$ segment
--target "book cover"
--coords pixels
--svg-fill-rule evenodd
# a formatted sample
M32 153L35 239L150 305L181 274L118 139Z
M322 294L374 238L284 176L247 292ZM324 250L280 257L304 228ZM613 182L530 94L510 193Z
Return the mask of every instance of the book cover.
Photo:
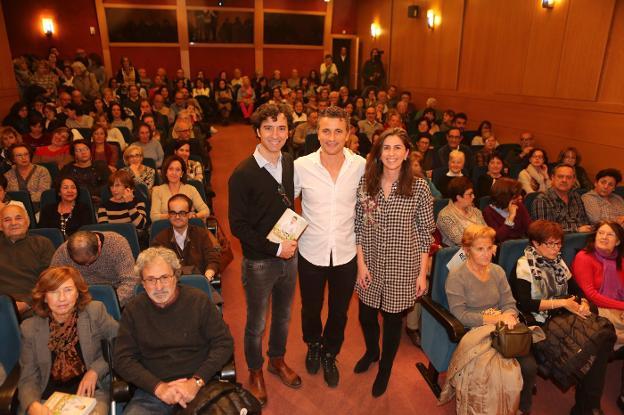
M76 395L59 392L54 392L46 402L44 405L49 408L53 415L89 415L96 405L96 399L88 397L84 397Z
M279 243L285 240L297 240L301 235L307 226L308 224L306 220L291 209L286 209L283 214L266 237L271 241L277 243Z

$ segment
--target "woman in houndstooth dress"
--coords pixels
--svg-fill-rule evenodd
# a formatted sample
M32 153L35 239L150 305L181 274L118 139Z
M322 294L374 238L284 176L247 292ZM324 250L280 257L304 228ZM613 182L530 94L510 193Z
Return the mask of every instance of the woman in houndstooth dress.
M413 177L409 159L410 143L407 133L401 128L385 131L373 147L367 161L366 172L358 188L355 225L358 263L358 275L356 289L359 299L359 319L365 338L366 352L356 365L354 372L359 373L366 371L371 363L379 359L379 336L378 311L382 314L384 323L381 358L379 370L372 389L373 396L379 396L385 392L400 339L403 312L414 305L416 299L426 291L426 272L429 259L428 254L435 226L433 216L433 198L426 182L422 179Z

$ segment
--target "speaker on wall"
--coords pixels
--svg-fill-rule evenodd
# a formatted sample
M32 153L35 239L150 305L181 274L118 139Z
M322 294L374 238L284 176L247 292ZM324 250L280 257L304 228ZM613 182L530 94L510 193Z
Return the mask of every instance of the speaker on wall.
M409 5L407 11L408 9L408 18L418 18L420 13L419 6L417 5Z

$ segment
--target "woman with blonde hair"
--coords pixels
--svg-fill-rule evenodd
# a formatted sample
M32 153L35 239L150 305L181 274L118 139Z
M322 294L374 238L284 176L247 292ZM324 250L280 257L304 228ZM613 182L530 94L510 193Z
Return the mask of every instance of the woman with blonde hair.
M111 340L116 336L118 324L107 312L105 306L100 302L92 300L86 283L80 273L74 267L52 267L42 272L33 291L33 309L36 315L21 323L22 341L19 363L21 368L18 390L21 413L35 414L49 413L41 402L47 399L56 391L95 398L97 402L93 414L100 415L108 414L109 393L107 385L108 365L102 355L100 340L105 339Z
M142 184L146 186L148 190L151 190L154 185L156 173L154 169L143 164L143 148L137 145L133 144L126 148L123 154L123 159L126 166L119 170L130 172L135 184Z

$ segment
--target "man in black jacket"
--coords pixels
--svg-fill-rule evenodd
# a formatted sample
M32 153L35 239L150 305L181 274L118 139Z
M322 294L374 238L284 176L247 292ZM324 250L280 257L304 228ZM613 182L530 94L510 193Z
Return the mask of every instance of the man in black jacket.
M262 354L262 340L265 328L265 318L270 296L272 305L272 319L268 355L270 359L268 369L272 373L278 375L283 383L292 388L298 388L301 384L301 378L285 364L284 359L293 297L296 284L297 260L294 256L297 245L296 241L271 242L266 237L287 208L291 208L294 199L293 160L291 156L280 151L288 138L289 128L292 123L292 113L288 106L280 104L263 104L251 117L253 128L260 141L253 154L238 165L229 180L229 220L232 234L240 240L243 252L242 277L247 303L247 317L244 342L245 355L250 374L248 388L264 406L267 400L262 369L264 360Z

